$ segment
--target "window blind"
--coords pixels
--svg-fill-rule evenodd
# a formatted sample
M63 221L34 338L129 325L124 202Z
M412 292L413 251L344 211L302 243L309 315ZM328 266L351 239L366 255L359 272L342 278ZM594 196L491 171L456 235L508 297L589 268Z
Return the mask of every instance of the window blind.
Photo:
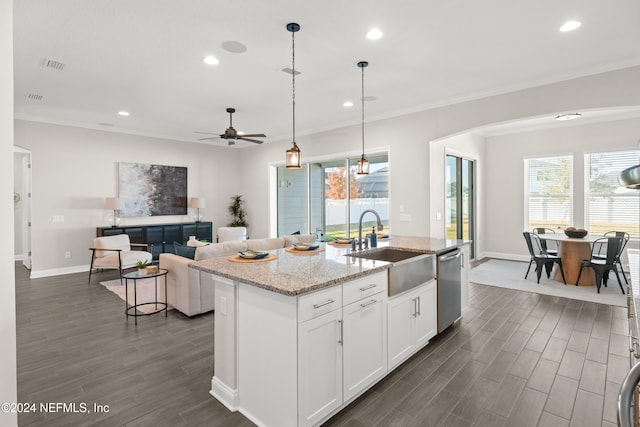
M549 157L525 159L525 177L526 181L525 192L525 228L531 230L538 227L551 228L565 228L572 223L572 176L573 160L571 155Z
M585 187L585 201L587 205L585 211L585 221L591 234L603 234L609 231L626 231L633 237L640 237L640 191L628 189L620 186L617 178L620 171L637 164L639 160L639 155L637 151L619 151L615 152L594 153L585 155L585 166L588 183Z

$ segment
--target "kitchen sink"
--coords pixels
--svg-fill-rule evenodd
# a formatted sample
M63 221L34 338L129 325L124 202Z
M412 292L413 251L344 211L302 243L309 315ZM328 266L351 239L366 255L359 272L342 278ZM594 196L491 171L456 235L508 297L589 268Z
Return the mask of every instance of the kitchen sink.
M389 276L388 285L388 295L393 296L412 289L435 278L436 276L436 258L434 254L427 254L399 249L385 247L387 248L374 249L362 252L357 252L346 254L350 257L389 262L393 264L388 271Z
M347 256L358 258L363 258L373 260L392 262L392 263L423 255L422 253L392 248L383 248L379 249L374 249L362 252L356 252L348 254Z

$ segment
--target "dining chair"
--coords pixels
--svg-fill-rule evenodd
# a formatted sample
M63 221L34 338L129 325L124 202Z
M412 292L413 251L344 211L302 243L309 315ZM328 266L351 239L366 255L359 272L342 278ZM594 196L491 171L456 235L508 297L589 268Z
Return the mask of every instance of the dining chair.
M624 244L624 239L621 237L610 236L597 239L592 243L591 255L591 259L581 261L576 287L578 284L584 267L593 268L596 278L596 282L597 292L600 293L601 284L607 285L608 275L609 271L613 271L616 275L622 293L625 294L618 272L616 259L618 259Z
M615 261L619 267L623 275L626 284L629 284L620 258L630 238L629 233L620 231L610 231L605 233L604 233L603 237L607 237L612 236L619 237L623 238L623 243L619 253ZM597 258L602 259L606 259L606 254L598 254Z
M545 268L548 278L550 278L551 273L554 263L558 264L564 283L566 286L566 281L562 264L562 261L560 257L556 255L550 255L546 250L542 244L543 243L537 234L525 231L523 235L526 241L529 252L531 257L527 271L524 278L527 279L532 263L536 262L537 283L539 283L543 268Z
M549 255L557 255L559 251L558 244L556 241L548 241L544 239L540 239L542 246ZM533 229L533 234L555 234L555 230L550 228L538 227Z

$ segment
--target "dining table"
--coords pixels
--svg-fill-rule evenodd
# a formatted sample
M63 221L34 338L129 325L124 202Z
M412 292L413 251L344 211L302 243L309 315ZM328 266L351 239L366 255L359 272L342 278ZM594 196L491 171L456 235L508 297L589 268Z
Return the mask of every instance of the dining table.
M558 255L561 259L567 284L576 285L580 269L581 261L591 259L591 246L593 242L603 236L595 235L588 235L582 238L572 238L560 233L547 233L537 235L541 240L554 241L558 243ZM592 268L584 268L580 278L579 286L595 286L595 274ZM554 280L562 282L562 276L559 268L554 271Z

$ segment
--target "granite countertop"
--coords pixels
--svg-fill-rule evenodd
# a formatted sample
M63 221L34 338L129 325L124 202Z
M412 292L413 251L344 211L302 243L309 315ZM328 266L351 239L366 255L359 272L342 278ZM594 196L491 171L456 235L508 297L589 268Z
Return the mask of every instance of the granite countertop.
M344 256L352 251L349 246L335 246L325 243L320 243L324 251L311 254L299 253L291 253L283 249L268 251L278 257L272 261L249 263L240 263L229 261L227 257L215 258L193 262L188 267L266 289L275 292L291 296L299 295L377 272L384 271L393 265L389 262ZM431 254L437 254L468 243L460 240L440 239L406 236L393 236L388 240L381 240L377 248L390 247Z

